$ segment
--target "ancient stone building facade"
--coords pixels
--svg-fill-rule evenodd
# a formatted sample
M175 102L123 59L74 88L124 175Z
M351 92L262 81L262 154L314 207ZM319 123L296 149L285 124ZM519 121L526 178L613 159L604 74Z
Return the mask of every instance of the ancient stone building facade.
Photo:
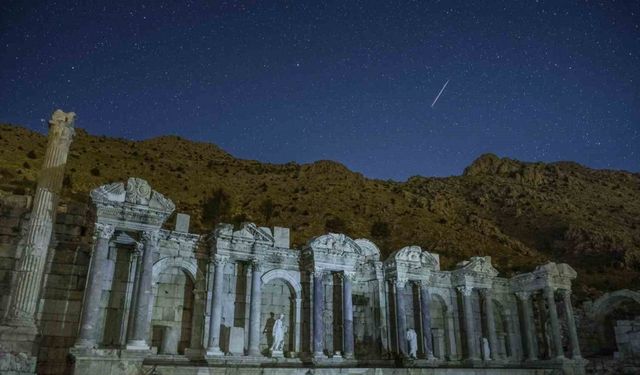
M383 259L377 246L370 240L329 233L309 240L302 249L291 248L288 228L268 228L245 222L240 228L220 223L212 234L189 234L189 216L177 213L173 230L166 223L175 210L174 203L140 178L99 186L91 192L91 203L56 206L54 196L45 212L39 209L43 197L2 197L3 212L0 230L2 311L0 371L12 374L35 373L45 374L88 374L101 375L157 373L164 374L343 372L354 373L425 373L581 374L584 368L571 300L571 282L577 275L568 264L545 263L531 272L508 278L500 277L489 257L473 257L450 270L441 269L439 255L417 246L406 246ZM31 250L21 250L24 243L38 243L40 260L33 266L23 266ZM273 346L275 319L281 319L282 348ZM49 223L49 232L32 237L34 223ZM15 310L27 321L33 324L16 324Z

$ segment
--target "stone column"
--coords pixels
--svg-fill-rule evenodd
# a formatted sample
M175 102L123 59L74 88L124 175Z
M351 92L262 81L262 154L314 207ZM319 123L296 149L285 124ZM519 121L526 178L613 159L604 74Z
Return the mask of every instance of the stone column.
M446 356L447 359L451 361L459 359L459 351L458 347L456 331L454 322L456 318L453 311L448 310L445 312L446 318L446 332L445 339L447 347L448 353Z
M65 113L60 110L56 110L49 121L49 131L48 142L41 171L39 173L38 182L26 235L23 239L24 244L18 248L15 270L5 317L3 325L26 328L25 334L36 335L35 313L39 303L48 250L55 221L58 197L63 183L64 171L71 142L75 132L74 127L75 112Z
M261 283L262 285L261 276L262 276L261 269L262 271L261 265L257 259L251 262L252 270L251 285L250 308L249 337L248 354L250 356L260 356L260 352L259 348L261 327Z
M222 313L223 284L224 268L227 261L227 257L221 256L216 254L213 261L214 265L214 280L213 291L211 299L211 318L209 326L209 334L207 350L207 355L216 356L221 356L225 354L220 349L220 329Z
M562 296L564 305L564 309L566 314L567 324L569 335L571 350L571 357L574 359L578 359L582 358L579 343L576 327L572 304L571 301L571 290L565 289L559 289Z
M128 327L132 325L133 317L131 313L132 308L135 306L135 295L137 280L137 270L143 250L143 244L137 242L131 254L129 267L129 271L124 304L124 311L122 316L120 338L119 344L124 347L127 341L127 337Z
M485 288L479 290L480 291L483 301L484 310L485 314L485 323L487 332L489 337L488 337L490 348L491 359L494 360L499 359L497 334L496 330L495 321L492 298L492 294L491 289Z
M398 355L402 357L408 357L408 344L406 338L406 315L404 303L404 297L402 291L407 281L399 280L392 280L394 288L395 300L396 326L398 345Z
M427 359L434 359L433 348L433 342L431 326L430 305L430 294L426 282L419 282L420 293L421 319L422 331L421 329L422 336L424 355Z
M462 295L463 303L463 310L465 327L465 331L468 359L473 360L479 360L478 351L478 343L476 343L475 325L475 321L473 313L472 297L473 288L468 286L461 286L457 288Z
M543 293L545 299L548 306L548 311L550 320L551 332L553 344L554 353L555 357L560 359L564 358L564 354L561 341L561 335L560 328L555 300L555 289L548 286L544 288Z
M509 348L509 350L505 352L505 356L506 356L512 360L518 360L517 338L515 334L514 323L514 319L516 318L512 315L510 310L505 309L504 314L505 312L506 329L507 337Z
M343 357L347 359L353 358L354 354L354 336L353 313L352 290L352 282L355 275L353 274L342 273L343 293L343 343Z
M80 329L78 338L75 344L76 347L92 348L96 346L98 334L97 329L99 324L100 312L100 302L102 294L106 268L106 264L109 251L109 241L114 233L114 226L109 224L95 223L95 230L96 242L95 244L86 286L84 296L85 294L80 324Z
M126 350L148 350L149 346L147 342L147 333L150 320L151 303L153 299L153 255L158 251L159 237L159 230L152 230L142 232L142 238L145 246L141 263L141 270L134 313L134 317L132 329L132 335L126 346Z
M313 274L313 358L324 358L324 326L323 322L324 302L324 289L323 278L324 274L322 270L316 270Z
M534 329L534 325L532 317L532 311L531 292L515 292L516 295L521 302L522 305L524 329L524 334L526 350L526 360L532 361L537 359L535 352L535 348L534 337L535 334Z

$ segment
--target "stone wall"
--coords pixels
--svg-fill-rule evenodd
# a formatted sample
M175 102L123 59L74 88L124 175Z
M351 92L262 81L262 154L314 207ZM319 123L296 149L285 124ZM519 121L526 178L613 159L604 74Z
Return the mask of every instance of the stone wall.
M60 374L70 367L67 355L76 338L92 243L92 231L86 229L94 224L89 206L81 203L60 203L55 225L43 283L44 287L39 303L37 320L41 334L38 361L38 374ZM28 221L31 198L26 196L10 196L0 199L0 273L2 301L0 308L4 308L7 304L9 285L15 261L15 253L21 231Z

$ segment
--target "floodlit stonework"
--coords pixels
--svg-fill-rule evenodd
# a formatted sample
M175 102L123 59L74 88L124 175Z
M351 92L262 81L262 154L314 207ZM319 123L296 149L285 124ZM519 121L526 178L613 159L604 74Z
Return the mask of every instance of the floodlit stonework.
M92 190L90 206L70 205L55 209L55 195L59 190L60 169L52 174L45 173L34 199L16 197L2 201L7 208L2 224L26 229L3 233L1 245L6 288L2 292L2 350L0 354L0 372L14 374L62 374L66 373L103 375L157 373L162 374L311 373L414 374L583 374L586 362L582 358L571 298L571 282L578 275L568 264L549 263L510 278L501 277L488 257L473 257L449 270L442 270L439 255L417 246L406 246L383 259L374 242L331 232L312 239L301 249L291 248L289 228L264 228L248 222L238 228L220 223L212 233L202 235L189 233L189 216L178 213L173 231L165 224L176 208L172 201L138 177L101 186ZM60 153L53 165L63 168L70 140L60 141L57 126L72 123L73 115L53 115L50 149ZM637 321L620 322L616 337L628 344L624 353L636 353Z

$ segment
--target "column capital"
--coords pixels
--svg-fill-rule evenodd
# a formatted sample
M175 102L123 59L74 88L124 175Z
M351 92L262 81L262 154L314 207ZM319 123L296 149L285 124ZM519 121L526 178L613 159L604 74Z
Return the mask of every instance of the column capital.
M327 271L326 269L318 267L315 267L311 269L310 273L311 273L313 277L320 277L320 278L324 277L324 276Z
M519 292L515 292L516 297L522 301L528 301L532 294L530 291L517 291Z
M263 268L263 266L260 260L261 259L256 258L249 260L249 263L251 267L254 272L261 272Z
M133 252L133 256L135 256L137 257L142 255L144 250L144 244L141 242L136 242L134 246Z
M141 237L145 244L146 245L156 245L158 242L160 238L160 231L156 229L157 230L146 230L142 232Z
M356 272L348 272L344 271L342 272L337 273L338 277L342 280L349 279L347 280L353 282L355 279Z
M572 293L573 292L569 289L560 288L556 291L563 297L570 297Z
M424 289L428 288L429 284L430 283L426 280L418 280L414 282L416 283L415 284L421 288Z
M456 289L460 292L465 296L471 296L472 293L474 288L470 286L466 286L458 286Z
M556 288L554 287L549 286L545 286L543 289L543 293L546 295L553 297L555 296L555 294Z
M97 238L109 240L113 235L115 231L115 226L110 224L100 223L96 222L95 225L95 234Z
M215 265L223 265L229 262L229 256L217 254L215 254L212 258L212 263Z
M389 279L388 280L397 288L404 288L408 280L403 278L394 277Z
M491 298L492 294L492 289L490 288L479 288L479 292L482 297L485 298Z
M75 133L74 126L76 113L72 112L66 113L59 109L52 113L50 120L48 121L51 133L55 136L61 139L70 141L73 137Z

